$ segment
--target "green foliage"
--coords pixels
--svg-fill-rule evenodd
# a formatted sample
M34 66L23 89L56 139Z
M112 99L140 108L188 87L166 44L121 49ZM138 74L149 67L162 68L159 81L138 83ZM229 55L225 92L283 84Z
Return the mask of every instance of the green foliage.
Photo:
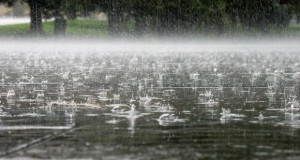
M229 33L242 32L254 33L258 35L269 33L279 30L283 31L289 25L289 21L292 15L296 14L300 15L300 1L294 0L205 0L44 0L38 2L43 3L43 13L46 18L56 17L74 19L79 16L83 17L87 16L96 11L101 11L106 13L108 17L108 32L112 35L120 35L130 33L134 33L141 36L150 33L157 33L157 35L179 35L200 33L221 35ZM0 0L0 2L4 2L11 5L17 0ZM22 0L25 2L32 2L32 0ZM90 30L83 28L83 30Z
M109 34L108 33L107 29L108 25L107 21L86 20L69 20L68 22L68 26L66 31L66 35L69 36L79 36L98 37L106 36ZM16 24L18 25L14 25L0 26L0 35L8 36L25 35L29 35L29 24ZM53 28L54 30L53 22L44 22L43 25L44 33L49 36L53 35Z
M291 15L290 9L288 6L279 4L278 1L272 0L254 0L252 1L244 0L169 0L145 1L147 0L127 0L122 1L122 5L127 6L120 16L127 15L129 14L135 22L136 32L142 33L148 30L152 32L156 32L160 34L182 34L198 32L220 34L227 33L231 31L236 31L238 27L242 30L249 32L264 33L269 32L276 29L281 30L287 26ZM118 0L108 0L107 3L112 3ZM118 5L113 5L113 7L118 8Z

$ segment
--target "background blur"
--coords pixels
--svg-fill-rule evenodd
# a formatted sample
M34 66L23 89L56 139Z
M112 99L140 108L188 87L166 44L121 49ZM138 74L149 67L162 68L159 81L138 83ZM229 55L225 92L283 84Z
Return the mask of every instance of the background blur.
M107 36L120 37L159 37L164 36L168 37L185 36L197 37L206 36L221 36L225 37L238 36L278 36L298 37L300 32L300 0L202 0L0 0L0 34L6 36L24 36L28 35L39 36L49 36L53 35L99 37Z

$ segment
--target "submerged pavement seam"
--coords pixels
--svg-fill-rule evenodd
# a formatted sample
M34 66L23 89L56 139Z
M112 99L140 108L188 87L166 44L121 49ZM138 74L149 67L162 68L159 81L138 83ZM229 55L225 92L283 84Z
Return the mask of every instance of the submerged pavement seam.
M73 128L66 131L58 132L51 134L46 135L43 137L36 139L35 139L28 143L21 144L8 150L9 151L0 152L0 158L2 158L11 154L18 152L22 150L25 150L37 144L39 144L45 141L50 140L56 138L65 134L71 133L78 129L80 129L80 127L76 128Z

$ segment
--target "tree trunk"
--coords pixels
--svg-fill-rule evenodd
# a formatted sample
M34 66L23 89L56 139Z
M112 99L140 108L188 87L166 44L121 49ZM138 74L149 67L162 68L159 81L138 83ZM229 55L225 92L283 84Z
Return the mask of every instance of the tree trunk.
M117 36L119 33L119 29L116 15L115 14L113 11L109 11L108 14L108 19L109 27L108 25L109 29L109 35L112 36Z
M35 34L33 35L38 35L42 34L42 5L41 0L28 0L28 3L30 7L30 16L31 20L30 27L30 33Z
M237 15L235 15L231 17L232 22L231 23L231 34L234 35L236 33L237 29L238 20L237 19Z
M146 24L146 16L144 16L142 12L144 11L137 11L137 13L135 15L135 34L138 36L143 36L145 32Z
M67 33L66 32L67 23L65 18L61 16L59 16L55 18L54 25L54 34L58 36L63 36Z
M120 0L112 0L108 7L108 14L109 32L110 36L116 37L114 36L120 36L121 33L123 28L123 18L121 9Z
M65 36L67 24L67 20L64 17L62 13L63 9L62 11L62 1L56 1L55 6L55 12L54 29L54 35L59 36Z

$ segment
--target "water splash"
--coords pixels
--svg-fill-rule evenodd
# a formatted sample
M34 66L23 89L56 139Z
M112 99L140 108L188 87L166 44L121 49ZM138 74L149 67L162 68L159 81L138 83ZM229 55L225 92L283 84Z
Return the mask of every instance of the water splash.
M223 119L223 121L227 119L236 120L242 120L241 118L247 117L243 114L239 114L231 113L231 110L229 109L222 108L222 113L219 114L222 115L220 119L222 121Z
M174 115L176 114L170 113L166 113L164 114L163 114L156 120L160 123L158 124L162 126L166 126L176 123L180 122L178 123L180 123L188 121L186 120L188 119L183 119L177 118L179 117Z
M32 126L28 125L29 126L24 125L22 126L0 126L0 131L5 131L9 130L7 131L18 130L42 130L40 129L45 130L66 130L70 129L74 127L74 125L58 126L40 126L36 125Z

